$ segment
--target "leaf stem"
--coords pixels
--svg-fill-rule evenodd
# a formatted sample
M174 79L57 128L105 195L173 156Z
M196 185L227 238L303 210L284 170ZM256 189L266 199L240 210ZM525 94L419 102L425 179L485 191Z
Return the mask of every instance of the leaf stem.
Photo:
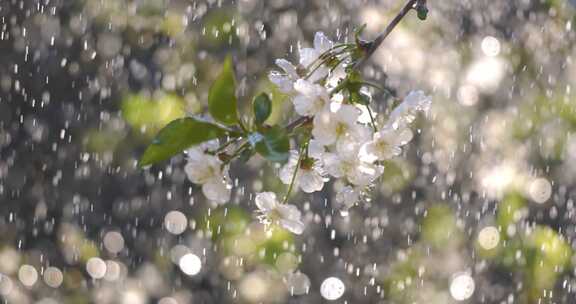
M217 154L223 151L229 146L233 143L236 142L242 138L240 137L237 137L230 139L224 143L213 152L215 154Z

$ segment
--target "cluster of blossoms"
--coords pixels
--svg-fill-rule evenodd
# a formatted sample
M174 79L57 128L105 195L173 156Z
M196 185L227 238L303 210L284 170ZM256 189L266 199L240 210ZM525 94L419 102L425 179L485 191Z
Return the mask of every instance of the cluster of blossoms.
M368 104L352 101L350 90L346 92L343 86L352 73L349 68L354 62L347 51L350 45L344 44L336 45L320 32L315 35L313 48L299 48L299 63L295 65L284 59L277 59L276 64L283 70L270 72L269 78L282 92L290 96L295 111L307 124L307 132L302 138L297 149L291 150L289 159L279 171L280 180L289 187L289 191L293 188L309 193L321 191L330 177L339 179L343 185L336 195L336 200L344 210L358 203L385 170L383 162L401 154L402 148L414 137L409 125L416 117L417 112L427 112L432 100L420 91L410 92L390 114L387 120L380 119L377 123ZM230 199L231 186L227 165L209 151L216 147L205 144L188 151L187 175L193 183L200 184L207 198L220 203L226 202ZM260 213L259 219L265 224L276 224L296 234L302 233L304 229L300 211L295 206L279 201L274 193L264 192L256 195L255 201ZM367 112L371 120L361 119ZM368 95L367 90L360 94Z

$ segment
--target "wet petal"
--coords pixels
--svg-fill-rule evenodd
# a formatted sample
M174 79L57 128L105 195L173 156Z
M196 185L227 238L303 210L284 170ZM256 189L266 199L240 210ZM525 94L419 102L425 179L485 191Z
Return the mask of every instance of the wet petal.
M345 123L349 125L355 124L360 114L359 110L354 106L350 105L344 104L338 110L335 114L337 119L340 121Z
M299 51L300 59L299 61L301 65L305 67L306 68L308 68L310 64L311 64L317 59L319 55L314 48L301 48Z
M279 173L279 177L283 183L287 185L291 183L294 173L294 171L296 167L297 159L294 161L292 161L292 156L290 160L290 161L280 169ZM298 155L295 156L298 157ZM298 178L299 177L295 178L298 179Z
M301 218L301 213L299 209L296 206L288 204L277 204L276 208L277 210L280 214L282 219L291 220L298 220L298 222Z
M343 188L337 193L335 198L337 203L344 205L344 207L349 208L353 206L358 202L360 197L360 193L357 189L350 186L347 186Z
M222 179L218 179L214 178L203 185L202 190L204 194L208 199L217 203L222 204L226 203L230 200L231 190L232 186L228 184Z
M328 145L332 144L336 141L337 137L336 129L337 125L337 121L333 117L334 114L330 111L326 110L315 115L313 122L313 128L312 133L315 139L320 143L324 145Z
M322 190L324 183L324 178L319 174L313 170L304 170L299 178L299 184L302 191L307 193L311 193Z
M320 54L325 52L331 48L332 48L334 43L322 32L317 32L315 33L314 42L314 47Z
M282 59L277 59L275 62L287 75L288 76L294 80L298 79L299 78L296 67L290 62L288 60Z
M324 159L323 158L324 163L324 167L329 174L337 178L344 176L343 168L342 167L342 163L343 163L336 153L326 153Z
M272 210L276 207L277 203L277 201L276 194L272 192L264 192L256 194L255 202L258 208L262 211L266 212Z
M313 139L309 141L308 150L308 155L313 158L318 159L322 159L325 152L325 147L317 140Z
M304 223L300 221L292 220L281 219L279 222L280 226L295 234L302 234L305 228L305 227Z
M276 71L271 71L273 72L270 72L268 77L270 81L278 87L281 92L285 93L289 93L293 92L293 83L289 76L283 75Z

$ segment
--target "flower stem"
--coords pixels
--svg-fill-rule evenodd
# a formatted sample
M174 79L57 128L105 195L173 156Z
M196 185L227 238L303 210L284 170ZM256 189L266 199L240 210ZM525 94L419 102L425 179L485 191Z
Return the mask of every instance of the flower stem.
M369 105L367 103L366 107L369 114L371 120L371 124L374 131L375 132L377 132L377 129L374 117L371 109Z
M215 154L217 154L223 151L229 146L233 143L234 143L241 139L241 137L238 137L230 139L224 143L213 152Z
M303 79L307 79L311 77L314 73L315 72L327 62L324 61L331 58L329 57L336 57L346 53L353 48L347 46L343 49L338 51L338 52L332 54L328 54L331 56L326 56L326 58L324 58L311 70L308 73ZM319 59L322 58L323 55L319 55ZM342 60L338 62L338 66L342 61L344 60ZM309 67L310 68L312 67L312 63Z
M287 203L289 197L293 188L296 179L297 173L300 167L300 163L301 163L309 142L307 139L304 144L301 148L299 153L299 157L297 162L295 166L295 169L290 182L289 187L285 196L282 203L284 204Z
M307 72L312 66L320 61L322 61L327 58L328 55L334 55L329 53L341 48L347 49L351 47L354 47L354 44L348 44L350 43L346 44L339 44L332 47L321 54L313 61L308 65L304 67Z

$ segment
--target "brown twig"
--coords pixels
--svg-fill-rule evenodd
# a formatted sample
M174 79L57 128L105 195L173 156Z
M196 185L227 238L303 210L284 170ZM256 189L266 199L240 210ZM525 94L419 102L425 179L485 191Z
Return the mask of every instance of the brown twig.
M359 61L354 65L354 69L360 68L373 54L380 46L382 43L394 29L399 23L408 13L412 9L413 9L418 2L422 2L422 0L409 0L395 17L377 37L368 44L368 48L365 51L365 56Z

